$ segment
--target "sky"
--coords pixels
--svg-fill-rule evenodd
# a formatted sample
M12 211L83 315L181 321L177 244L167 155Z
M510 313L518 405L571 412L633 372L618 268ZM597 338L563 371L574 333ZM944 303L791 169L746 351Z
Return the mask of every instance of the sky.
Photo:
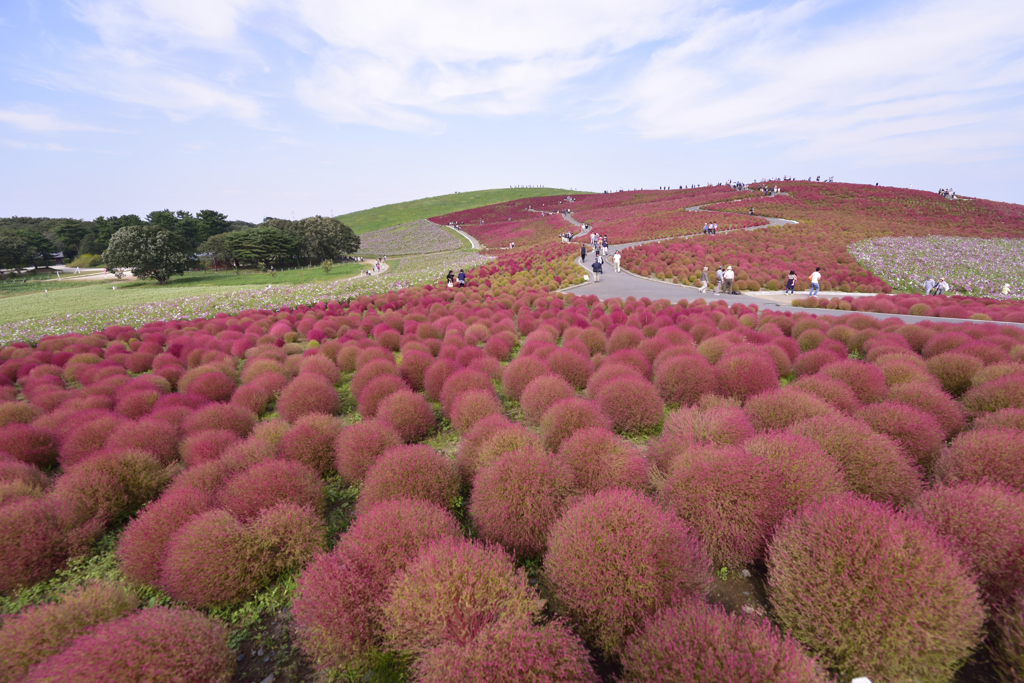
M674 186L790 176L928 189L951 188L964 195L1024 204L1024 2L1017 0L946 1L806 0L771 2L697 0L466 0L2 0L0 12L0 215L90 218L156 210L217 210L242 220L330 215L455 191L533 185L595 191Z

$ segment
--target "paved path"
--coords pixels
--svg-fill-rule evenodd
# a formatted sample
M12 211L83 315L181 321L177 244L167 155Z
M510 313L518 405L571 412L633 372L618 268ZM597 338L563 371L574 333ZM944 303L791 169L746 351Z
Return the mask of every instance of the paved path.
M433 224L455 233L468 240L472 249L476 250L480 250L482 247L476 238L461 230L447 226L443 226L439 224Z

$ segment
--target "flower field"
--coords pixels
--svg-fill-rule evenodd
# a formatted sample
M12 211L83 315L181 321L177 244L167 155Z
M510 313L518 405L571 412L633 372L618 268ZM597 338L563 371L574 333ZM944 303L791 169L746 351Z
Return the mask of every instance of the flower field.
M550 292L574 278L572 245L510 251L471 270L469 288L453 290L432 284L289 305L264 306L45 337L0 347L0 594L9 616L0 626L3 680L231 680L237 669L340 680L775 681L885 680L951 681L966 660L989 661L990 674L1012 676L1024 649L1019 577L1024 569L1024 477L1018 448L1024 425L1024 331L1013 327L939 321L910 325L856 314L828 319L713 301L617 300ZM265 647L280 659L280 671L260 664ZM263 617L284 631L255 629Z
M360 253L376 257L382 255L393 256L413 254L431 254L441 252L460 250L466 243L463 239L449 230L427 220L423 220L368 232L361 237Z
M908 294L886 295L879 294L874 297L836 297L820 296L812 298L796 298L791 302L793 306L809 308L823 308L891 314L904 314L933 317L968 319L1017 323L1024 323L1024 303L1014 300L996 299L962 296L926 296L922 294Z
M952 292L984 297L1001 296L1004 284L1009 284L1009 296L1015 299L1024 298L1024 239L938 237L882 237L850 245L849 251L860 264L869 269L896 289L906 291L921 291L923 282L930 276L948 281Z

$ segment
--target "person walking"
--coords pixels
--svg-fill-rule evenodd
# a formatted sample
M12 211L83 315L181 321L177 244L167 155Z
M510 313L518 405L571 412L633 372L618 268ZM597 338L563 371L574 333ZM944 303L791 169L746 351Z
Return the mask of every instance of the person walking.
M718 266L716 270L716 285L713 293L717 295L722 293L724 282L724 272L721 266Z
M816 296L820 290L820 267L816 267L815 272L808 277L811 282L809 296Z
M732 269L731 265L728 265L724 274L727 293L730 294L734 294L733 287L735 277L735 273Z
M453 288L455 280L455 275L453 271L449 269L447 276L447 288Z
M460 269L457 277L458 281L458 285L460 288L465 287L466 283L466 275L463 269Z
M581 263L585 263L586 255L586 248L584 244L580 249L580 255Z
M602 259L600 255L597 255L592 265L592 270L594 274L594 282L600 282L600 277L603 271Z
M621 272L621 255L618 251L614 253L612 258L614 266L614 270L616 273Z
M796 278L795 270L791 270L787 278L786 287L784 293L787 294L794 294Z
M709 283L708 268L709 267L705 266L702 271L699 277L700 284L699 291L702 294L706 293Z

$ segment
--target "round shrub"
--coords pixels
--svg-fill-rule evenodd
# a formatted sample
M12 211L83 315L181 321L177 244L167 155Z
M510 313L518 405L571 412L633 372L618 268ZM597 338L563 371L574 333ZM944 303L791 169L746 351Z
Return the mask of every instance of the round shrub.
M486 546L461 539L443 539L434 543L395 577L384 608L385 637L390 647L404 653L421 654L444 642L463 644L470 642L483 627L500 619L531 619L537 617L544 603L530 586L524 573L515 567L511 558L498 546Z
M828 666L849 675L862 675L884 680L949 681L960 664L980 642L984 614L975 583L946 544L924 524L886 506L847 493L805 507L782 522L769 547L769 596L781 624ZM849 571L835 571L835 567L848 567Z
M393 447L384 452L367 472L356 503L356 514L362 514L381 501L409 498L426 500L447 508L459 494L459 478L454 465L440 453L425 445L405 445Z
M77 637L89 631L92 627L115 619L134 609L138 603L136 596L116 585L104 583L93 583L78 588L62 596L59 603L49 603L30 607L8 618L0 629L0 657L5 665L0 672L0 682L11 683L24 679L30 667L63 650Z
M226 683L231 680L235 666L235 654L228 645L226 628L216 621L199 613L175 608L154 607L117 620L99 625L85 635L74 640L67 649L45 660L31 670L26 681L37 683L74 680L83 683L100 683L113 680L136 681L202 681Z
M501 406L493 391L484 389L471 389L455 398L451 411L451 424L461 434L466 433L480 420L487 416L501 413Z
M425 375L428 369L435 360L428 352L412 349L403 351L401 363L399 365L399 371L401 376L415 391L419 392L424 390L424 385Z
M209 509L214 501L210 493L188 487L175 487L147 506L134 518L130 521L118 541L117 556L120 569L129 580L138 584L158 585L168 543L171 537L193 517Z
M688 595L703 594L710 584L710 563L693 532L679 519L639 493L621 490L607 490L583 498L567 510L551 529L543 568L556 602L571 619L577 632L590 644L610 657L618 657L629 635L641 628L646 617Z
M226 401L230 399L236 388L236 381L221 372L214 371L204 373L198 376L189 383L186 392L192 394L197 394L206 398L211 401Z
M597 401L602 412L610 421L614 431L625 434L638 434L655 432L660 428L664 419L665 408L664 403L654 385L645 379L627 376L610 382L600 392Z
M526 387L533 379L548 372L548 367L545 361L532 356L519 356L504 369L502 376L502 391L504 395L514 400L518 401Z
M3 452L0 452L0 482L19 482L38 489L45 489L50 483L49 477L36 466L31 464L12 459L5 459Z
M379 420L368 420L343 428L334 441L335 457L335 466L338 472L345 481L351 484L361 483L367 472L383 452L402 443L402 439L390 424Z
M647 620L643 629L628 638L623 658L623 683L716 683L720 681L735 683L825 683L830 679L792 638L777 631L766 619L727 614L721 607L708 605L692 599L659 611Z
M559 454L572 473L572 480L576 490L583 493L595 493L600 490L614 488L642 490L647 482L647 461L632 444L621 439L607 429L596 427L587 427L577 431L561 442Z
M1004 605L996 612L993 625L995 636L993 647L994 659L997 671L1004 683L1019 683L1024 680L1024 591L1019 591L1013 600Z
M197 608L228 606L242 602L263 585L263 578L253 563L253 543L250 533L226 510L214 509L195 516L170 537L161 571L160 585L175 599Z
M958 433L965 427L966 419L962 407L946 393L931 384L911 383L891 387L889 401L905 404L918 408L933 416L942 427L946 438L950 438Z
M17 588L31 585L49 576L61 566L69 555L68 540L63 532L52 500L48 498L25 497L0 506L0 593L7 594Z
M757 435L744 442L743 447L747 452L765 460L771 465L786 497L786 510L794 510L805 504L822 500L830 496L849 490L839 463L812 440L786 432L771 432Z
M608 339L607 346L607 352L610 353L623 349L629 349L637 347L644 339L643 333L635 327L624 325L619 325L611 334Z
M585 389L588 380L594 371L593 365L589 357L574 350L562 348L553 352L546 358L550 371L562 377L577 390Z
M823 367L829 364L843 360L843 356L830 350L822 348L802 353L796 360L793 365L793 372L798 377L814 375Z
M441 390L448 377L455 373L460 367L453 361L439 358L428 368L425 374L423 383L425 396L430 400L439 400Z
M591 399L596 399L600 392L609 382L629 376L646 381L642 373L633 366L618 362L610 361L606 359L589 379L586 387L585 396Z
M166 421L150 418L145 418L141 420L122 422L112 433L106 443L106 449L127 450L140 450L148 452L164 465L169 464L178 457L179 447L179 436L178 429Z
M282 502L290 502L300 506L307 505L317 510L322 510L324 505L324 485L314 470L300 462L281 460L268 460L254 465L246 470L235 475L226 482L218 497L222 506L243 523L254 518L263 510Z
M663 430L664 437L677 441L684 445L692 443L701 444L737 445L754 435L755 431L743 410L734 406L721 406L707 407L695 406L690 408L684 408L670 413L666 418Z
M861 407L861 403L850 387L840 381L828 379L819 375L801 378L786 387L814 395L830 404L840 411L852 414Z
M326 547L327 530L319 512L309 506L303 506L287 501L282 501L261 511L251 524L249 530L252 537L252 561L265 581L271 581L280 576L290 575L310 562L315 554Z
M910 502L919 495L922 487L921 475L907 456L903 454L898 445L888 437L875 432L865 423L856 419L834 414L812 418L797 423L790 428L791 433L803 436L818 444L824 451L838 462L851 489L875 500L900 505Z
M483 373L469 369L462 369L451 374L445 381L439 398L446 415L450 416L456 399L471 390L482 390L494 394L494 387L489 377Z
M0 428L0 444L5 452L23 462L40 467L49 467L56 464L58 452L58 442L55 433L30 424L14 423Z
M715 366L716 387L719 392L742 401L761 392L777 388L779 384L778 375L772 358L762 351L742 351L724 355Z
M527 421L532 424L539 424L541 418L550 406L558 401L575 396L575 392L571 385L560 376L553 374L543 374L531 380L522 393L520 399L520 406Z
M0 403L0 427L18 423L28 424L44 413L43 410L35 406L25 402L19 401L6 401Z
M540 451L527 448L506 453L490 464L480 469L474 480L468 512L481 538L499 543L513 553L528 557L543 555L550 526L561 514L565 499L572 487L572 473L564 463Z
M915 512L930 526L941 535L951 540L956 548L962 552L979 576L978 584L989 603L996 604L1009 600L1020 586L1020 577L1024 571L1024 494L1000 485L963 483L952 487L941 486L924 493L915 501Z
M818 373L824 377L841 381L851 388L861 403L871 403L883 400L887 397L889 391L883 371L873 364L861 361L851 360L844 360L824 366Z
M215 460L230 446L240 439L234 431L223 429L210 429L197 432L189 436L180 443L179 450L186 467L191 467L198 464Z
M820 415L827 415L835 412L835 408L823 400L813 395L787 387L780 390L769 391L750 397L743 408L753 426L758 432L776 429L783 429L801 420Z
M299 375L313 373L322 375L329 380L332 384L336 384L340 381L341 373L337 365L328 357L321 355L315 355L304 358L299 367Z
M102 449L107 442L110 436L121 422L108 412L87 421L71 427L70 431L59 447L59 461L62 467L67 468L85 460Z
M456 462L462 479L470 484L480 469L494 462L505 454L513 451L527 449L542 450L541 442L536 433L522 425L504 420L495 420L493 416L482 420L468 433L473 439L464 439L456 454ZM483 429L478 440L476 432L482 427Z
M1024 431L1024 409L1007 408L991 413L987 413L974 420L972 424L972 429L1011 429L1020 431Z
M278 455L284 459L302 463L322 476L327 476L335 470L335 441L342 430L342 423L333 416L313 413L299 418L295 423L281 438L277 445Z
M465 643L443 642L428 651L414 664L416 679L422 683L446 683L453 680L468 683L484 683L492 681L529 681L559 683L598 683L588 653L580 640L564 625L558 622L537 626L526 620L503 619L482 627L472 639Z
M562 442L578 430L590 427L601 427L610 430L611 424L595 402L576 398L567 398L558 401L551 405L544 413L540 421L540 434L544 447L548 450L553 452L558 451Z
M770 532L786 511L788 501L780 479L768 461L736 447L703 448L678 455L671 464L660 494L663 504L694 529L715 566L739 567L753 562L761 558Z
M961 433L943 452L935 463L935 471L938 479L945 484L994 482L1001 483L1024 492L1024 469L1021 465L1020 450L1020 433L1015 430L999 429L979 429Z
M373 379L363 388L358 397L357 404L357 410L364 419L368 419L374 417L380 402L395 392L409 389L408 385L398 375L384 374Z
M114 412L125 417L132 419L136 419L149 413L162 394L158 391L152 390L137 390L124 395L118 399Z
M99 525L126 519L155 497L168 482L170 475L150 453L142 451L115 451L99 454L75 466L58 478L50 495L63 506L61 513L65 524L76 526L92 521Z
M419 441L427 437L433 430L435 426L435 416L432 408L422 395L406 390L402 390L391 394L378 405L376 417L380 420L392 426L405 443L411 443Z
M182 422L182 431L187 435L208 429L227 429L235 432L240 437L245 437L252 431L256 421L256 417L254 413L240 406L228 404L210 404L196 410Z
M874 431L891 437L920 468L927 470L938 455L945 439L944 429L932 415L912 406L891 401L885 401L867 406L857 413L857 417L867 423Z
M947 352L929 358L926 363L927 370L938 380L945 391L955 397L959 397L972 387L972 378L984 365L983 361L975 356L954 352Z
M1024 409L1024 383L1019 376L1011 375L995 379L976 386L964 393L962 397L963 406L967 413L973 417L977 417L986 413L1008 408Z
M277 402L277 413L290 422L294 422L303 416L312 413L334 414L338 410L339 400L338 395L332 383L321 375L315 374L305 374L296 377L282 390Z

